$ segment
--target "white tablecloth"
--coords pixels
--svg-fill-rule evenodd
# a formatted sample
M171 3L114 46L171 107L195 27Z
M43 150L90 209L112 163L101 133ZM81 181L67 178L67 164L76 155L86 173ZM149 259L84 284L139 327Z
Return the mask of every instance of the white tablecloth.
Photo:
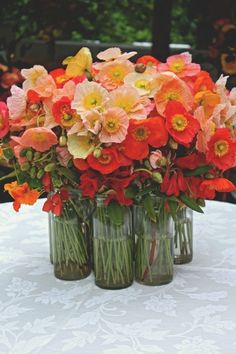
M236 354L236 205L217 202L208 202L204 215L194 213L194 260L190 265L175 266L175 277L172 283L158 287L143 286L135 283L129 288L115 291L103 290L95 286L93 275L84 280L71 282L61 281L54 278L53 269L48 256L48 214L41 212L42 200L34 207L22 207L19 213L15 213L9 203L0 205L0 354L57 354L62 353L85 354L142 354L155 353L173 354Z

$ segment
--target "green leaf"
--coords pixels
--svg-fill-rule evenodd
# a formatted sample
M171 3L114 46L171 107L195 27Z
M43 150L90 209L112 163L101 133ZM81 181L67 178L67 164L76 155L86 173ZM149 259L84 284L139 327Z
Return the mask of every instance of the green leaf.
M176 220L176 217L178 206L179 203L175 201L173 201L169 199L168 200L168 207L169 205L171 215L174 220Z
M181 194L179 198L185 205L198 212L203 213L204 213L203 211L194 199L191 198L185 194Z
M201 175L207 172L211 167L212 166L206 165L202 165L200 166L195 169L190 171L190 170L184 172L184 175L187 176L196 176Z
M77 182L78 180L78 174L66 168L62 167L61 166L58 170L58 172L61 176L62 175L67 178L73 182Z
M152 221L156 222L156 216L153 200L151 196L149 195L147 195L143 200L143 205L149 217Z
M111 201L108 206L108 213L110 220L114 225L119 226L123 223L124 217L124 206L123 206L119 204L115 201Z
M138 192L138 187L135 185L131 185L127 188L126 188L125 192L125 196L128 198L135 198L137 196Z

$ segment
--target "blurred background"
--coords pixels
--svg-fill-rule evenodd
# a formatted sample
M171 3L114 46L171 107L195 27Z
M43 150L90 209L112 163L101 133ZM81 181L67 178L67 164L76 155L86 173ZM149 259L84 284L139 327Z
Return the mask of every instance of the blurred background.
M7 0L0 8L0 100L5 101L9 94L9 90L12 84L21 84L22 80L19 69L29 67L35 64L42 64L49 70L57 68L65 57L73 55L83 46L88 46L91 50L94 59L98 52L112 46L117 46L125 51L136 50L139 56L147 54L151 54L163 61L171 54L187 51L192 53L194 62L200 63L203 69L209 71L215 81L221 73L229 76L228 83L228 88L236 87L236 0L127 0L121 1L111 0L107 1L85 0ZM8 170L7 166L0 166L0 176L5 174ZM221 197L235 203L233 194ZM235 180L235 171L229 171L231 178ZM0 198L3 202L6 198L0 190Z

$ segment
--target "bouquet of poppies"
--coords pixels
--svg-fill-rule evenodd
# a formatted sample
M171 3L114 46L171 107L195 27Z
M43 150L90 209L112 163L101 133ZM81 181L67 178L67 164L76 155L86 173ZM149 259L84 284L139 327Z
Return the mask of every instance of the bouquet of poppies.
M0 123L1 155L13 166L16 178L15 182L5 184L5 190L9 192L14 200L14 208L18 211L21 204L34 204L40 195L45 192L58 191L53 196L49 196L44 206L44 210L60 215L66 195L67 188L71 186L79 189L83 195L92 198L101 193L106 196L105 203L117 208L145 199L151 213L150 205L147 201L151 192L165 197L173 209L174 203L186 205L199 212L205 198L213 199L216 192L227 192L235 190L235 186L223 176L224 171L236 166L236 145L234 124L236 119L236 89L229 91L225 88L227 77L221 76L215 84L206 71L202 71L199 65L191 62L191 56L188 52L168 57L167 63L162 63L150 56L141 57L134 63L129 60L137 53L121 53L120 48L111 48L97 54L98 61L93 62L89 48L83 48L74 56L66 58L63 62L65 68L59 68L48 73L44 67L38 65L21 71L24 80L22 88L13 85L7 103L0 103Z

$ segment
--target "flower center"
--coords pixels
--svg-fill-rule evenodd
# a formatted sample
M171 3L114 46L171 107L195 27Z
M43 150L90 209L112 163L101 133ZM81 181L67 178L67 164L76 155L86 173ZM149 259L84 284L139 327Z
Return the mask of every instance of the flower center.
M178 95L177 94L173 92L169 92L167 95L167 99L170 100L177 100L178 99Z
M146 90L149 90L150 89L150 85L148 80L144 79L140 79L135 82L135 87Z
M149 129L145 127L139 127L135 129L134 130L132 134L135 140L140 141L148 140L146 139L149 137L150 133Z
M98 159L101 164L108 164L110 163L112 159L111 155L107 154L102 154Z
M89 94L84 98L84 107L87 109L92 109L96 107L101 105L101 98L99 94L95 92L93 92Z
M180 114L177 114L172 117L172 123L171 121L173 129L177 131L184 131L188 124L188 122L185 116Z
M112 118L108 118L105 124L104 129L109 133L116 133L119 129L120 125L119 123L116 119Z
M229 145L227 141L223 140L218 140L220 141L217 141L214 145L215 154L220 157L224 156L226 153L227 155L227 153L229 149Z
M173 62L170 66L171 70L174 72L179 73L183 70L184 66L184 62L181 60L180 60Z

